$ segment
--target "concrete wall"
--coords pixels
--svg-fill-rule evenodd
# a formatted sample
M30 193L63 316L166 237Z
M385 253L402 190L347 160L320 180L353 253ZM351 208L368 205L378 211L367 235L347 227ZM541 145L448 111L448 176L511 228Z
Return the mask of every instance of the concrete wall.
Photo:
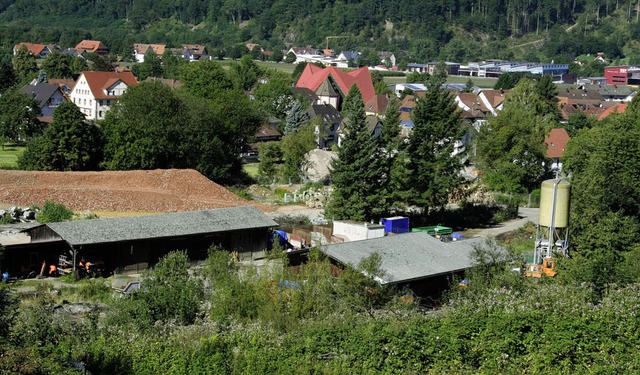
M335 236L342 236L347 238L352 241L362 240L375 238L384 237L384 226L375 224L334 221L333 234Z

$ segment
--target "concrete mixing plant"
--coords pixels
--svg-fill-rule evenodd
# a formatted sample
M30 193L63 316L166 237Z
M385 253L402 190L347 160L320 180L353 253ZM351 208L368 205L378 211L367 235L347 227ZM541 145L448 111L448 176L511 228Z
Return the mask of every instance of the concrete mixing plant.
M570 245L568 228L569 222L570 183L562 179L552 179L543 181L541 188L539 222L537 226L533 260L527 267L526 275L532 277L555 276L554 266L552 258L554 254L561 254L566 256Z

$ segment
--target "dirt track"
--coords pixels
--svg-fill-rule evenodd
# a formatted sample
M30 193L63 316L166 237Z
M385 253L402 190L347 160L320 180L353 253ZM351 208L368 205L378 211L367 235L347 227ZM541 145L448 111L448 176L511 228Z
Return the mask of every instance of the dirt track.
M40 205L48 199L62 204L75 211L110 211L163 212L198 210L253 205L264 211L272 211L270 206L245 200L223 187L211 181L196 171L189 169L184 170L171 169L167 170L84 172L40 172L5 170L0 170L0 205L19 205L23 206Z

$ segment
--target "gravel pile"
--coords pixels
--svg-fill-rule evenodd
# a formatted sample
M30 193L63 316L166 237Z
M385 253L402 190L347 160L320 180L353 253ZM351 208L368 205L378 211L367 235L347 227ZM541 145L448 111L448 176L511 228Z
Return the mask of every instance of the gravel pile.
M45 172L5 170L0 171L0 205L40 205L48 199L62 204L75 211L89 210L94 211L132 211L165 212L198 210L253 205L264 211L271 211L270 207L243 199L225 188L211 181L197 171L189 169L112 171L96 172Z

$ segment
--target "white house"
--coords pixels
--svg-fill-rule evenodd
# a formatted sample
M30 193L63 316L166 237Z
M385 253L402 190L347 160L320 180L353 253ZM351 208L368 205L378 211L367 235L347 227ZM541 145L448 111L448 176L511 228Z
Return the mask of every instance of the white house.
M151 52L153 52L160 57L165 51L166 46L159 44L134 44L133 46L134 52L134 56L137 62L140 63L144 62L146 55Z
M71 101L78 106L87 119L94 120L104 119L106 113L111 107L124 93L129 87L137 85L137 81L134 75L130 72L126 71L121 73L113 72L82 72L70 94Z

